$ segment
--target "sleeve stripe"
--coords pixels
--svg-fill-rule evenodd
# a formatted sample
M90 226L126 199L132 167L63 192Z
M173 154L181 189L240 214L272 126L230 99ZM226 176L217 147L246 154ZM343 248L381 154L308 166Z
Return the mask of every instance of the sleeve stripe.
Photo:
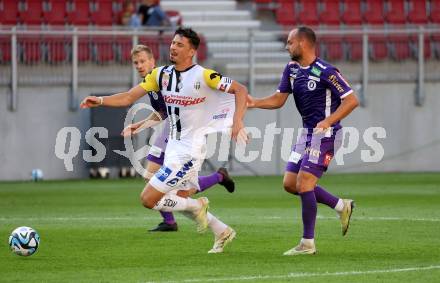
M344 98L353 93L355 91L352 90L350 90L344 94L340 96L340 98Z

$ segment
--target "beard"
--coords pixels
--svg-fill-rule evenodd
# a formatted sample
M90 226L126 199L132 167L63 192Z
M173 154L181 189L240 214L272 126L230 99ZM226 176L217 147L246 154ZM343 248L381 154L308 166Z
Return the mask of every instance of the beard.
M291 59L294 61L298 61L303 57L299 54L291 54Z

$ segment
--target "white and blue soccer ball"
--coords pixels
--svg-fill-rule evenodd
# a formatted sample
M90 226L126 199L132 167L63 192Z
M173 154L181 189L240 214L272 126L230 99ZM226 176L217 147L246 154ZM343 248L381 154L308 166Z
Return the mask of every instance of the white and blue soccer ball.
M31 173L31 177L33 181L39 181L43 180L44 174L43 176L43 171L40 169L33 169Z
M29 256L35 253L39 247L40 239L39 235L35 229L29 227L23 226L15 229L11 234L9 238L9 245L12 251L16 254L20 256Z

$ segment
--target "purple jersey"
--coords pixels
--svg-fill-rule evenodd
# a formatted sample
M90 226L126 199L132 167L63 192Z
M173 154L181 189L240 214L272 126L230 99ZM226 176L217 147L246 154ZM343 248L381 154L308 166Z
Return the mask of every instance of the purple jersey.
M160 114L162 120L166 119L168 115L167 114L167 110L163 95L162 95L160 91L158 92L150 91L146 94L148 94L150 101L151 106L155 109L154 110Z
M309 67L302 67L296 62L290 62L285 68L277 91L283 93L293 93L296 106L303 120L303 127L308 129L315 128L318 122L322 121L337 109L341 103L341 99L354 92L349 85L335 67L317 57L314 62ZM331 126L336 130L341 128L340 123L337 122Z

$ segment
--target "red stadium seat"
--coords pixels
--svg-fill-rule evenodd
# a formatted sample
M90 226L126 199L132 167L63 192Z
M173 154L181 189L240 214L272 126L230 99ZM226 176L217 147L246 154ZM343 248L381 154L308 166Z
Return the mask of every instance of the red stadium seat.
M319 24L318 17L318 5L317 0L299 0L300 5L301 7L301 11L298 15L299 22L305 25L315 26Z
M348 53L347 54L348 59L352 61L357 61L362 60L363 52L362 40L362 36L356 36L352 35L354 36L346 36L344 40L346 44Z
M92 44L94 52L94 58L96 62L100 63L104 63L109 62L114 60L114 56L113 43L114 39L113 37L105 36L97 36L93 38L92 39Z
M370 58L373 60L382 60L387 58L388 56L387 39L385 36L373 35L369 37L369 46Z
M365 12L363 16L364 20L364 22L369 24L376 25L380 24L380 25L384 24L383 0L370 0L365 2L366 6L366 8Z
M18 38L19 49L21 50L21 54L22 62L26 64L31 64L38 63L41 59L42 50L41 49L41 39L40 37L32 36L22 36Z
M48 0L47 10L43 11L43 18L45 23L53 25L64 25L66 20L67 1L65 0Z
M18 20L17 18L18 14L18 2L9 0L0 0L0 24L7 25L16 25Z
M361 0L346 0L344 3L344 9L341 18L345 24L350 25L362 25L362 21Z
M398 60L404 60L410 57L410 55L409 36L405 35L391 35L388 37L388 41L391 46L391 54L393 59Z
M92 22L96 25L112 25L113 23L113 4L111 0L98 0L95 5L96 9L96 10L91 13L91 18Z
M115 41L115 44L117 52L117 60L122 63L126 63L131 61L131 50L133 46L131 37L117 37Z
M160 54L159 49L159 41L158 36L154 36L150 35L151 36L140 36L139 39L139 44L142 44L147 46L152 50L154 57L156 60L158 59Z
M201 36L200 39L200 44L197 53L197 60L200 62L204 62L207 58L208 52L207 47L207 43L205 37Z
M89 1L83 0L72 0L72 4L71 8L72 9L67 12L67 22L72 25L88 25L90 22L89 13L90 15L90 5Z
M389 5L386 13L385 16L386 21L391 24L405 24L406 22L406 16L404 4L404 0L389 0L387 5Z
M323 9L320 13L319 18L320 24L331 25L339 25L341 22L340 11L340 7L339 0L328 0L322 2Z
M23 6L23 10L19 11L19 14L20 22L27 25L38 25L42 23L43 1L39 0L26 0Z
M11 61L11 37L9 36L1 36L0 39L0 63L6 63Z
M66 48L66 42L70 42L71 44L71 39L66 38L62 37L55 37L45 36L43 39L44 44L46 45L47 55L47 61L50 63L58 63L67 61L68 58Z
M325 60L335 61L343 59L343 53L342 36L337 36L331 35L333 36L322 36L320 39L321 44L325 55Z
M434 52L437 59L440 59L440 34L435 34L431 36L431 40L433 47L433 52Z
M425 24L428 22L427 5L426 0L409 0L409 5L408 20L410 23L419 24Z
M91 44L90 37L86 36L79 36L78 39L78 60L79 62L83 62L90 61L91 59L91 54L90 50L91 48Z
M175 26L182 26L183 22L183 19L179 11L171 10L170 10L165 11L165 12L170 22Z
M276 18L277 23L287 26L295 25L297 23L296 19L296 15L295 6L293 1L286 2L282 1L284 2L280 2L278 7L275 12Z
M440 23L440 0L431 0L430 13L430 18L431 22L436 23Z

